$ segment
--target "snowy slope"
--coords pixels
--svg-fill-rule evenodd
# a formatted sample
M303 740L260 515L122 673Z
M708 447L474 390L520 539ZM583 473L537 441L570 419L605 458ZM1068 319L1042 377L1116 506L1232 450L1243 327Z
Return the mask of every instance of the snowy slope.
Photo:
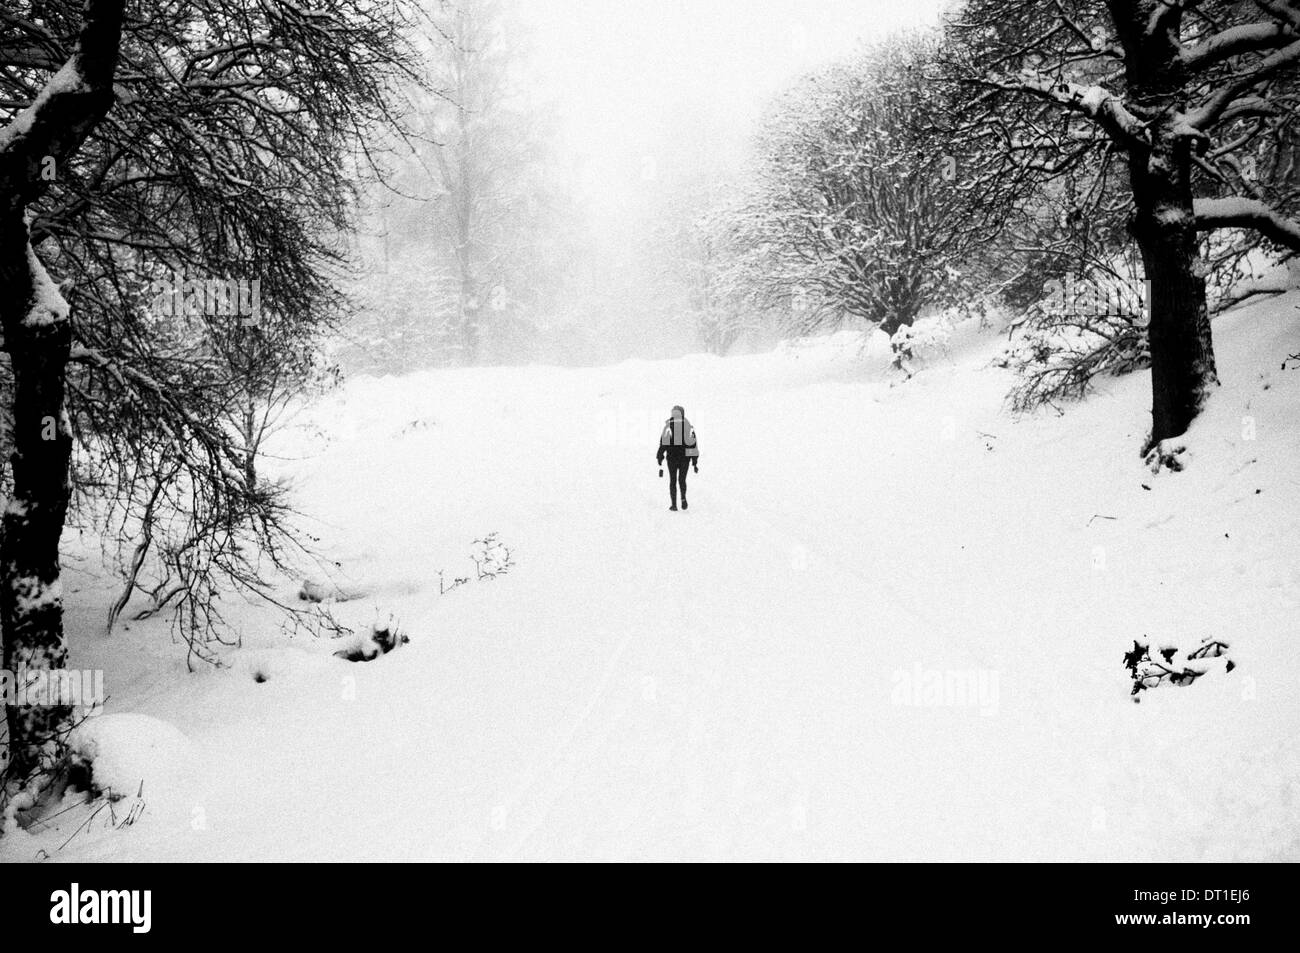
M860 355L850 335L747 358L633 362L603 369L477 369L355 381L314 409L327 440L298 436L285 448L303 507L341 586L367 594L335 609L354 625L397 618L412 643L367 665L333 659L334 641L281 634L271 613L245 610L230 667L188 674L160 621L103 636L105 596L89 554L69 576L75 666L106 669L110 713L84 729L114 755L118 774L142 774L144 814L122 825L131 798L109 812L74 803L48 826L0 840L3 859L749 859L1300 859L1300 707L1295 619L1300 592L1300 369L1279 369L1300 341L1295 295L1236 310L1216 324L1223 387L1190 436L1191 469L1153 477L1137 455L1148 416L1145 374L1115 381L1064 414L1012 420L1002 406L1009 378L989 365L1000 338L968 335L906 384L887 372L879 348ZM1191 648L1209 636L1229 642L1236 669L1131 698L1121 655L1140 637ZM652 458L658 423L680 402L699 431L703 454L686 513L671 513ZM493 530L516 552L511 574L438 595L437 569L464 575L471 540ZM926 695L934 679L968 679L974 694Z

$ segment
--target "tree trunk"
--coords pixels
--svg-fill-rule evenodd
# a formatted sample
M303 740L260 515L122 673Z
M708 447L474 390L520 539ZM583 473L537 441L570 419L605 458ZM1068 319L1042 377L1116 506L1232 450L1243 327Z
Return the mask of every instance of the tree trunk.
M915 323L916 312L909 310L895 310L890 312L880 325L880 330L888 336L891 337L905 326L910 327Z
M0 227L0 319L14 379L12 454L13 495L3 516L3 538L0 542L0 623L4 631L3 664L22 683L23 673L65 669L67 660L60 582L59 544L70 496L69 467L72 440L64 409L65 376L70 347L69 309L31 248L22 211L10 211ZM72 708L67 705L17 705L8 708L9 754L5 786L13 792L54 768L63 750L65 735L71 726Z
M67 659L60 580L59 544L70 497L71 434L63 403L71 341L70 310L31 247L25 213L49 186L40 171L48 161L61 170L112 105L124 0L86 0L76 50L25 110L0 129L0 325L13 376L11 454L13 494L4 511L0 542L0 628L3 632L3 665L22 688L33 674L61 687ZM0 803L6 809L31 805L19 792L35 796L63 757L73 708L44 697L39 703L7 705L8 752Z
M904 327L912 327L923 304L919 293L909 287L904 288L900 286L891 288L885 298L886 315L880 324L880 330L891 337Z
M1132 175L1136 212L1133 230L1140 250L1149 287L1150 322L1148 329L1152 383L1152 427L1148 449L1162 440L1183 434L1203 407L1211 388L1218 383L1203 274L1197 268L1199 250L1189 179L1190 160L1187 143L1157 140L1149 155L1134 155Z
M1148 334L1152 368L1152 429L1146 451L1165 439L1182 435L1202 409L1212 387L1218 384L1203 274L1198 268L1199 250L1191 184L1193 139L1183 121L1188 83L1174 28L1152 30L1153 19L1163 11L1163 0L1110 0L1109 8L1125 50L1125 67L1130 97L1148 117L1149 145L1130 147L1128 161L1135 208L1132 230L1142 256L1149 293L1150 319Z

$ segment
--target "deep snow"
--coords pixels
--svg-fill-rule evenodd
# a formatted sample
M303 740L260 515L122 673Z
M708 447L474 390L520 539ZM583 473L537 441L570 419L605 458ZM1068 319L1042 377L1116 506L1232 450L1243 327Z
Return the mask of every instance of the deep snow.
M189 676L162 620L102 634L108 596L90 542L70 538L67 583L74 666L106 669L109 713L84 725L81 746L109 755L119 789L140 773L144 812L123 825L136 791L108 812L74 802L49 824L0 839L4 860L717 859L981 859L1173 860L1300 859L1300 646L1295 634L1300 582L1300 368L1280 368L1300 347L1299 294L1241 307L1215 324L1223 386L1189 437L1190 469L1152 476L1137 454L1148 419L1146 374L1106 382L1087 402L1017 421L1004 410L1009 374L990 365L1003 339L967 327L913 379L899 383L877 341L863 354L848 333L758 356L627 363L601 369L473 369L354 381L312 410L323 437L301 429L282 445L308 527L340 569L312 582L366 595L333 607L351 625L397 620L412 642L366 665L333 658L340 642L284 633L269 610L237 613L244 647ZM1136 638L1192 648L1209 636L1228 642L1235 669L1131 699L1122 657ZM690 511L670 514L653 458L659 422L681 402L701 437L700 473L690 475ZM469 541L495 530L515 552L511 573L439 596L437 571L473 576Z

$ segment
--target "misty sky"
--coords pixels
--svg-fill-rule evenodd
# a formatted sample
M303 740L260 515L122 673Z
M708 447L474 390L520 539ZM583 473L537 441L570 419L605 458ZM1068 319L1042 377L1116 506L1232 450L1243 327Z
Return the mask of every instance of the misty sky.
M850 52L862 41L937 22L945 0L524 0L519 8L529 30L540 94L553 103L569 152L592 203L620 205L645 177L678 157L672 153L688 141L697 156L702 147L720 161L738 153L765 101L800 73Z

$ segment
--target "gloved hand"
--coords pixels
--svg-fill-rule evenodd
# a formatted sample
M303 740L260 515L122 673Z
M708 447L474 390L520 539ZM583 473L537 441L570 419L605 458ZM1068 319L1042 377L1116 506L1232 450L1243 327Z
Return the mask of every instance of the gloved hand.
M661 466L658 471L658 475L661 479L663 476L663 471L662 466Z
M693 461L692 465L695 473L698 473L698 462L694 461Z

